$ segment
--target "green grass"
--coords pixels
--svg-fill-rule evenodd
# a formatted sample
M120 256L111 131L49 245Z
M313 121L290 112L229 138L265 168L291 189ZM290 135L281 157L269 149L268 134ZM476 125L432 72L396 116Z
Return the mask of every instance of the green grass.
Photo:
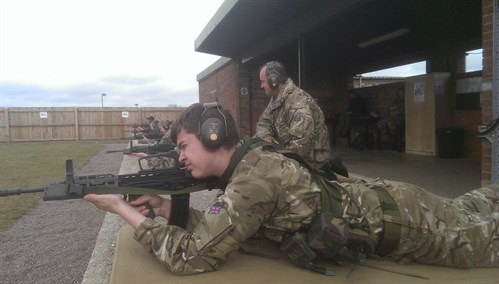
M65 177L65 162L68 158L73 160L73 166L75 170L81 168L87 161L101 150L108 141L52 141L50 142L28 142L0 143L0 189L11 189L22 188L43 187L50 183L63 181ZM6 231L15 221L34 207L41 201L41 193L28 193L30 194L17 195L6 197L0 197L0 231Z

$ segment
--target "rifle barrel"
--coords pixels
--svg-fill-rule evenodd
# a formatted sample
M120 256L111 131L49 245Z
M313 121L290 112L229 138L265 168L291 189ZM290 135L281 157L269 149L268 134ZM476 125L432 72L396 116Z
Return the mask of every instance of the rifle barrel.
M12 189L0 190L0 196L21 195L19 194L29 193L44 192L46 188L47 187L42 187L40 188L19 189Z
M127 149L123 150L110 150L106 151L106 154L112 153L125 152L126 150Z

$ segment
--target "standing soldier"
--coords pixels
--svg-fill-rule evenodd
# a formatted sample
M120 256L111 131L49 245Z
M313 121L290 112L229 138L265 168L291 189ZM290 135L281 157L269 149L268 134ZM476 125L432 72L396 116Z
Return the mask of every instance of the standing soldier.
M314 99L306 92L295 85L291 79L287 76L287 72L283 64L277 61L270 61L260 69L260 80L261 88L265 90L265 94L271 97L268 105L261 115L257 124L256 131L254 137L263 139L263 140L280 145L299 154L317 169L321 168L330 158L331 152L330 143L324 116L322 111Z

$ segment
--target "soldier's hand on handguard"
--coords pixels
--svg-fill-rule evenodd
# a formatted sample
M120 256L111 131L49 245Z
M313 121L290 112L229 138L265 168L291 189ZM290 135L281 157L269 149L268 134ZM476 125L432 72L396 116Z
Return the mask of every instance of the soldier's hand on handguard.
M118 215L125 219L135 230L146 220L146 216L145 216L134 207L125 201L120 195L108 194L86 194L83 199L92 203L98 208ZM137 200L139 201L142 199L138 198ZM156 197L160 199L160 197Z
M170 199L163 198L159 196L155 195L144 195L128 203L143 215L148 216L150 208L144 204L149 204L152 208L157 216L161 216L167 219L169 218L170 212L171 203Z
M112 194L86 194L83 198L83 199L92 203L98 208L102 210L117 214L119 214L119 208L126 204L125 202L120 195Z
M145 157L149 156L148 155L147 153L141 152L131 152L133 153L129 154L131 156L140 158Z

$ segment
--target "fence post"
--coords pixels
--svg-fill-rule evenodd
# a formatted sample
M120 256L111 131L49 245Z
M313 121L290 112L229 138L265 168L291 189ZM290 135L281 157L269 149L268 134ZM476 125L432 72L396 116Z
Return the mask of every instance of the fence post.
M10 124L9 111L7 107L5 110L6 132L6 142L9 143L11 142L10 131Z
M76 141L77 141L81 140L79 138L79 128L78 111L78 107L75 107L74 115L75 117L75 137Z

